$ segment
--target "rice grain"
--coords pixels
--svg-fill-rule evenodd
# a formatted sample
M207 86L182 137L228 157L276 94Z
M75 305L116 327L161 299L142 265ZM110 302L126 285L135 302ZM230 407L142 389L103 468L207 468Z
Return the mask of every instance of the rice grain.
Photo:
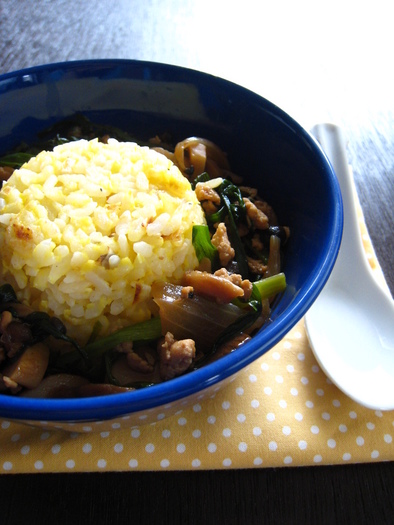
M192 226L205 223L203 211L188 181L171 161L159 153L133 143L123 143L109 138L107 145L94 140L82 140L58 146L51 152L43 151L13 173L0 192L0 239L1 255L0 282L14 285L18 299L38 310L57 316L65 323L71 335L82 342L88 338L95 323L100 322L104 333L147 319L151 316L150 303L152 283L159 280L179 281L185 271L195 268L198 263L192 243Z

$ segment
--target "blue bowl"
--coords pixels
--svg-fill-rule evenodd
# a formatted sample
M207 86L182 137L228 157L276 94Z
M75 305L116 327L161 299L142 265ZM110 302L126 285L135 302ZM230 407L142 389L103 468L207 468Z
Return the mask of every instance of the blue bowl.
M22 141L34 141L38 132L59 120L81 111L94 122L112 124L144 139L169 130L176 141L192 135L209 138L227 152L233 171L244 175L246 184L256 188L277 212L281 223L290 226L291 236L287 246L284 266L288 287L274 306L270 322L249 342L231 354L194 372L161 384L129 393L81 399L30 399L0 395L0 416L21 422L79 431L91 431L150 423L173 414L178 410L210 395L229 381L237 373L270 349L301 319L321 291L331 272L340 246L343 219L340 189L331 165L315 140L292 118L269 101L244 88L214 76L183 68L155 63L127 60L95 60L53 64L31 68L0 76L0 155Z

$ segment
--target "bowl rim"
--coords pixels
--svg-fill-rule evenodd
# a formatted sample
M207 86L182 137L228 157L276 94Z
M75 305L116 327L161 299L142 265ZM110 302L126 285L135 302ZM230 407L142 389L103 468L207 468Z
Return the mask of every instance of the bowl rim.
M324 258L318 270L307 279L297 295L283 313L243 347L217 361L190 373L150 387L126 393L75 399L53 399L16 397L0 393L0 416L19 420L65 422L85 422L112 419L116 417L129 415L157 407L170 405L174 402L200 392L229 378L258 358L279 342L304 315L323 288L334 266L341 242L343 226L342 198L338 181L328 158L315 138L287 113L262 96L240 85L208 73L180 66L151 61L128 59L91 59L50 63L26 68L0 75L0 82L25 75L59 69L69 70L81 68L93 69L104 66L109 67L122 66L127 67L142 66L176 72L183 72L198 78L217 82L244 93L253 99L299 134L300 138L307 145L325 173L332 191L331 198L334 204L329 219L331 225L330 234L323 248Z

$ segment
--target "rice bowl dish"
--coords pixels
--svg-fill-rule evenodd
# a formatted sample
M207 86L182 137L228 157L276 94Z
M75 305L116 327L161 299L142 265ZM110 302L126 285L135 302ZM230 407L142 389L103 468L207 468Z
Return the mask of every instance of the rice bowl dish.
M300 320L322 289L333 267L340 243L342 227L342 213L340 191L332 169L317 143L289 116L270 102L246 89L210 75L168 65L126 60L94 60L42 66L0 76L0 157L21 142L31 143L40 131L78 112L83 112L93 121L129 130L143 140L169 130L174 136L174 143L192 135L209 138L223 147L236 173L242 173L247 185L258 190L272 205L282 224L290 226L291 240L287 245L283 269L288 286L273 304L268 322L245 344L237 350L190 373L153 386L118 395L60 399L36 399L0 393L0 416L35 425L76 431L112 429L155 422L207 397L212 396L238 373L270 349ZM52 298L55 288L47 278L52 267L43 265L41 274L27 251L18 254L10 271L11 251L7 248L8 255L2 273L11 282L24 302L40 301L48 313L46 292ZM104 226L99 232L80 229L81 236L93 245L98 275L86 266L92 287L104 286L98 294L103 296L110 286L99 272L118 269L120 255L101 253L100 237L107 234ZM41 238L36 254L50 262L62 255L67 259L66 249ZM32 268L25 274L30 284L38 275L52 292L25 290L18 269L28 258ZM127 308L113 300L114 309L108 304L97 311L103 327L113 325L104 319L117 313L120 319ZM80 313L72 298L69 310L73 307L73 317L63 316L69 329L79 333ZM155 307L148 301L139 309L134 303L132 315L148 315ZM132 252L136 259L148 255L149 246L139 244ZM197 261L185 253L181 263L192 268ZM56 307L66 299L58 293L51 304ZM69 284L59 265L59 283ZM82 240L74 235L69 240L75 243ZM154 293L157 282L148 285ZM168 280L177 281L175 272ZM52 279L57 276L53 268Z

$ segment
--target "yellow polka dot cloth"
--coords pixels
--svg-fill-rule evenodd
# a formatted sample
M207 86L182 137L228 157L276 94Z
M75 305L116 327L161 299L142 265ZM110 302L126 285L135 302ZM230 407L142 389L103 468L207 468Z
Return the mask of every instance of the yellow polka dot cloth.
M93 433L74 433L48 428L35 428L0 419L0 472L4 473L178 470L254 468L352 463L394 460L394 411L384 412L366 409L347 397L331 383L320 369L309 346L302 319L283 340L214 395L185 410L179 410L175 415L148 425ZM365 249L378 278L382 277L360 211L360 222Z

